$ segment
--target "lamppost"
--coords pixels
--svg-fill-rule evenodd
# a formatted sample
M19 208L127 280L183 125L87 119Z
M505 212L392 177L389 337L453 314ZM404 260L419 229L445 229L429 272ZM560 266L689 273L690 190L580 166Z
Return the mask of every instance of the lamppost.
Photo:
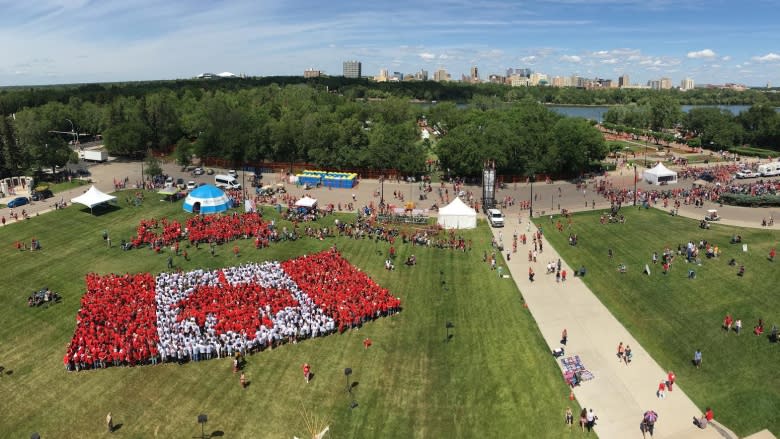
M637 198L637 168L635 164L634 167L634 175L635 173L634 180L634 191L633 202L633 206L636 206Z
M73 137L73 146L75 147L77 143L76 133L75 131L75 127L72 121L71 120L66 118L65 120L69 122L71 126L71 133Z
M385 206L383 194L384 194L384 184L385 176L381 174L380 179L381 190L380 195L380 208L383 212Z
M530 196L530 210L529 219L533 217L533 203L534 199L533 190L533 183L535 179L535 174L532 173L530 177L530 187L531 191Z
M648 140L650 130L650 126L648 126L648 130L645 134L645 139L644 158L644 165L646 169L648 166L647 158Z

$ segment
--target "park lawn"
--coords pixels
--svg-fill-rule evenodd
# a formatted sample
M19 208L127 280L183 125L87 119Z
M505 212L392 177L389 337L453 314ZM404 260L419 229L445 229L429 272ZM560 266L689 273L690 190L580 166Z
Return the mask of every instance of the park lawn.
M626 207L620 210L627 220L625 224L599 224L599 211L574 215L571 228L558 233L548 220L540 221L546 236L571 267L587 267L586 283L599 298L663 368L674 370L680 385L699 407L711 406L718 420L742 436L767 428L776 435L780 435L780 375L777 368L780 346L771 344L767 336L755 337L751 331L759 318L763 318L768 331L773 324L780 324L780 262L767 260L770 249L780 244L780 231L746 229L716 224L709 230L699 229L697 220L670 216L662 210ZM718 245L723 253L719 258L707 259L701 251L702 266L687 264L682 256L677 257L668 275L663 275L660 259L666 245L676 251L678 243L684 244L691 240L697 243L703 239ZM720 327L727 312L743 321L743 333L739 336L725 333ZM703 352L703 366L699 371L692 366L693 352L698 348ZM750 250L743 254L741 246L729 243L732 234L740 234ZM737 268L727 265L731 257L746 267L745 277L737 277ZM569 233L576 233L579 239L576 248L567 244ZM628 272L622 275L616 268L619 263L627 264ZM653 265L651 257L655 250L659 255L659 265ZM690 268L696 271L696 280L686 279ZM650 265L651 276L643 275L644 264ZM607 259L610 247L615 254L612 260Z
M115 436L136 438L197 436L201 430L195 419L200 412L209 416L206 432L223 432L226 437L286 437L307 435L302 413L329 421L332 438L359 437L437 438L442 437L559 437L569 430L562 424L565 406L579 407L568 400L568 391L531 315L523 307L518 290L510 279L500 279L480 260L492 237L485 225L463 236L474 241L474 250L467 253L407 246L397 242L397 270L390 272L382 267L389 247L388 243L340 238L321 241L305 238L256 251L251 240L238 241L240 257L233 256L232 245L220 247L213 258L206 247L187 249L192 261L175 258L176 267L185 269L229 266L254 260L285 259L326 249L335 243L344 256L403 301L401 313L366 324L360 329L250 355L246 371L250 386L242 390L227 358L178 366L174 364L66 373L61 359L73 333L86 273L163 271L168 256L144 248L123 252L117 247L121 239L129 239L141 218L187 218L179 203L158 202L159 196L149 193L141 207L130 207L119 193L120 207L91 213L76 205L0 229L0 256L5 262L0 307L0 365L14 372L0 378L0 429L3 437L29 437L33 431L46 438L95 437L105 434L104 415L110 410L120 427ZM27 308L26 296L44 285L64 295L63 303L44 308ZM350 410L343 368L352 367L357 408ZM39 239L44 250L20 253L12 245L18 238L28 242L33 237ZM303 382L301 364L310 362L314 378L308 385ZM408 268L401 263L413 251L419 265ZM445 343L445 322L453 322L451 342ZM104 229L111 237L114 248L107 248L102 238ZM374 345L366 351L361 343L368 336Z
M67 181L56 183L52 183L48 184L50 190L55 194L61 192L89 184L88 180L76 179L72 179L71 181Z

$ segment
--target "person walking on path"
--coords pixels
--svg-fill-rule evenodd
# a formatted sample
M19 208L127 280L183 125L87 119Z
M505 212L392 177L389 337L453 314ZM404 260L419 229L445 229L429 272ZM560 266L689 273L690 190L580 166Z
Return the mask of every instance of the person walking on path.
M666 382L669 392L673 391L673 387L676 379L676 376L673 371L669 370L667 377L667 382Z
M561 344L565 346L566 345L568 340L568 335L567 330L565 327L562 332L561 339Z
M654 425L658 418L658 414L651 410L644 413L641 425L641 429L643 434L643 439L648 432L652 438L654 431Z
M106 417L106 422L107 428L109 433L113 433L114 428L113 423L112 413L110 412L109 411Z
M620 342L617 348L617 357L620 363L621 362L624 360L624 349L623 342Z
M657 393L657 397L662 400L665 399L665 393L666 385L664 380L662 380L659 384Z
M696 368L700 369L702 361L702 354L700 350L701 349L697 349L694 354L693 362Z
M626 345L623 357L625 365L627 366L631 363L632 359L632 351L630 347L630 345Z

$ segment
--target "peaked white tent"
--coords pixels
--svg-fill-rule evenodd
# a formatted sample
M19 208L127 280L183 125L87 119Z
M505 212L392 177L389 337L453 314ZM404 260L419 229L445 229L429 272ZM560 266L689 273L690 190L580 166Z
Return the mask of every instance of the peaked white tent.
M92 185L88 191L81 195L70 200L74 203L82 204L89 207L91 211L93 207L98 205L116 200L116 196L109 195L104 193Z
M477 214L475 210L464 203L459 197L455 197L453 201L446 206L439 209L438 224L447 229L472 229L476 227L476 220Z
M310 209L315 208L317 204L317 200L307 196L305 196L297 201L296 200L295 206L298 207L302 207Z
M664 183L670 184L677 183L677 172L667 169L660 161L656 166L650 169L644 171L643 178L649 183L657 185Z

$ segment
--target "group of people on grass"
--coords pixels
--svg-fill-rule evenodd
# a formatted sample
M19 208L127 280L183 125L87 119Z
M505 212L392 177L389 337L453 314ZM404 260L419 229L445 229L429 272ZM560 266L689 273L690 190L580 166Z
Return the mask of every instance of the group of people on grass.
M188 272L161 273L156 278L149 274L99 276L92 273L86 276L87 292L83 297L74 335L63 361L68 370L103 368L109 366L155 364L160 361L187 362L248 353L360 326L365 321L400 311L400 301L332 250L281 262L254 263L217 270L195 270Z

